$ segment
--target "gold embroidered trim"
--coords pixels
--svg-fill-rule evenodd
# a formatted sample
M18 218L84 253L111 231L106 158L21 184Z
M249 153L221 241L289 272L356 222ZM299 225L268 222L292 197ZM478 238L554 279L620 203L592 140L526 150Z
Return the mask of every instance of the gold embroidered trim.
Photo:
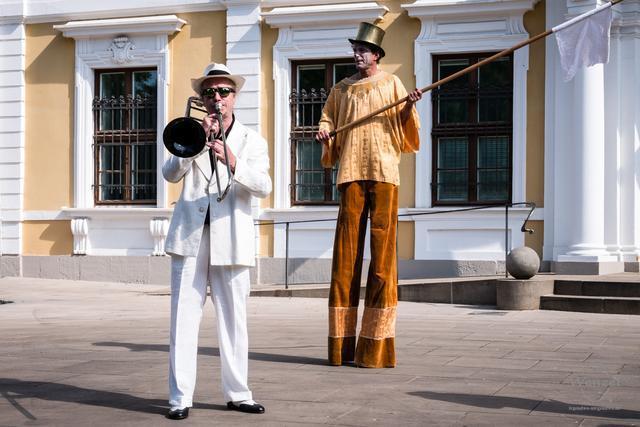
M395 337L396 311L396 307L376 308L365 307L364 311L360 336L362 337L376 340Z
M335 338L348 337L355 337L357 318L357 307L329 307L329 337Z

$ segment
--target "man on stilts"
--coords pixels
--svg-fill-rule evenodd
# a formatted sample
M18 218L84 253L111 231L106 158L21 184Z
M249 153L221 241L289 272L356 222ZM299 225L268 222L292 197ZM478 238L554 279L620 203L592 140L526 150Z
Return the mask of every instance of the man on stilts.
M418 88L408 94L398 78L380 69L378 63L385 53L381 46L384 30L374 25L361 22L356 39L350 39L357 73L339 82L332 88L324 108L316 138L323 144L321 164L327 168L339 163L337 183L340 194L340 205L334 244L329 309L328 359L331 366L354 362L359 367L379 368L395 366L395 329L397 298L397 271L396 248L399 171L401 152L416 152L419 147L419 120L414 105L423 95ZM369 215L371 219L370 236L371 260L366 284L365 307L359 336L356 344L356 329L365 234ZM364 123L331 137L330 132L367 114L406 97L407 101L387 110Z

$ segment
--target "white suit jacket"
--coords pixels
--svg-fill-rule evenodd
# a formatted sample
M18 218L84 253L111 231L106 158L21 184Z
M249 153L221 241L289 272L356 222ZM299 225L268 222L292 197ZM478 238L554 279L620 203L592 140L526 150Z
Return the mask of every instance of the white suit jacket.
M251 200L253 196L263 198L270 194L272 186L269 170L268 146L265 140L259 134L243 125L236 120L227 138L227 144L236 157L235 173L230 191L222 202L217 202L218 193L215 174L212 170L207 148L192 158L181 158L171 155L162 168L163 175L167 181L175 183L183 179L183 188L179 199L174 209L165 246L166 253L184 256L196 256L200 244L207 208L210 207L210 239L211 243L210 258L211 265L232 265L255 266L255 232L251 209ZM222 192L228 183L226 166L217 161Z

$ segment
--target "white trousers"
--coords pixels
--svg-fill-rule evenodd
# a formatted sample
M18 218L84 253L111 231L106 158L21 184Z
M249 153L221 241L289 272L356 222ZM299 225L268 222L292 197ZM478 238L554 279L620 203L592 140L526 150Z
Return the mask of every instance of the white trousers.
M252 394L248 387L248 341L246 311L246 304L250 289L249 267L239 266L210 266L209 261L209 226L204 226L203 236L197 257L172 256L171 271L171 303L169 403L172 407L192 407L196 379L199 327L209 285L217 317L217 327L221 368L222 389L226 401L239 401L252 399Z

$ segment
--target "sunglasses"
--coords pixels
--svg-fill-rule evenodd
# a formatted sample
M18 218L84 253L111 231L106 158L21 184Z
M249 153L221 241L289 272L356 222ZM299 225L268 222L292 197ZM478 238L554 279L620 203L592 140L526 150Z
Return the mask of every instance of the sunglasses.
M233 88L225 87L220 87L218 88L207 88L202 91L202 96L208 98L215 98L215 94L217 93L219 94L221 98L225 98L229 96L231 93L235 93L235 90Z

